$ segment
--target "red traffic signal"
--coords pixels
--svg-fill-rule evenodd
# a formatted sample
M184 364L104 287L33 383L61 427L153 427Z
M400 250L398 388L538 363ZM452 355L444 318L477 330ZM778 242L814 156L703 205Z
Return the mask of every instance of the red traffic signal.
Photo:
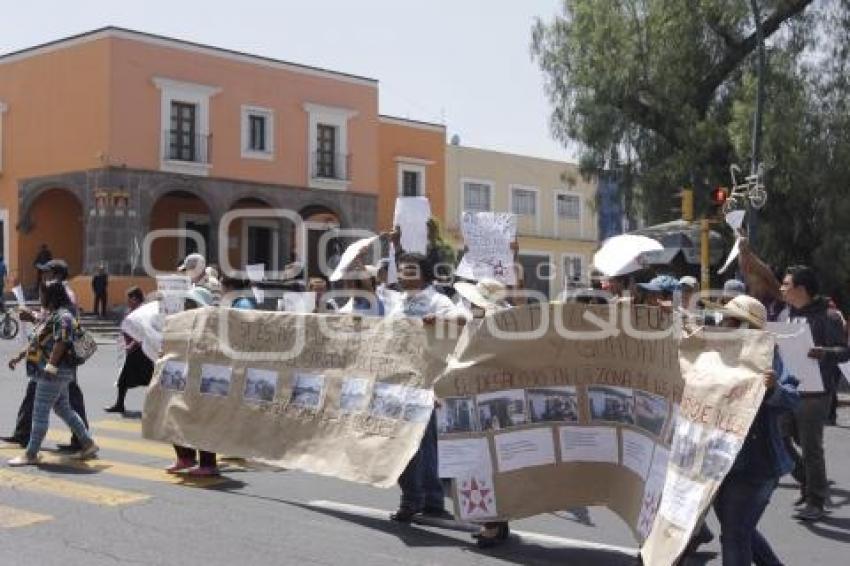
M729 190L725 187L717 187L712 190L710 197L713 204L717 206L722 206L727 200L729 196Z

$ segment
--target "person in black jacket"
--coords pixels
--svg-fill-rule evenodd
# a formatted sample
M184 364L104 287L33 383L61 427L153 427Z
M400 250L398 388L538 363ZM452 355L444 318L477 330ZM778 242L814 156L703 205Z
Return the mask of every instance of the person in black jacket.
M806 321L811 329L815 346L809 353L809 357L818 360L823 384L823 392L801 392L801 406L791 421L793 437L802 450L802 454L792 451L791 455L795 462L795 477L801 481L801 497L796 504L806 506L794 516L805 521L814 521L823 518L825 503L828 497L828 487L823 442L823 431L829 413L832 393L837 386L840 378L838 364L850 360L850 350L847 345L841 321L828 311L828 301L818 295L819 283L813 270L806 266L795 266L787 269L781 288L784 301L789 307L789 317L792 322Z
M102 264L98 266L96 273L92 279L91 283L94 296L94 306L93 308L94 314L102 318L106 317L108 289L108 277L104 265Z

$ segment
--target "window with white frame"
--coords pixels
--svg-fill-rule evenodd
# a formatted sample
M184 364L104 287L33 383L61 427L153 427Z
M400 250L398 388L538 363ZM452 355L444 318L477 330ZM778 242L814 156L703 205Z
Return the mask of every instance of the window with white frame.
M349 183L350 178L351 158L348 145L348 122L359 113L355 110L332 107L307 102L302 105L308 114L308 124L307 139L310 186L314 188L329 189L344 189Z
M424 189L425 167L421 165L417 165L405 163L399 163L398 168L398 180L399 196L406 197L424 196L425 192Z
M580 220L581 210L581 199L579 195L561 193L557 195L556 200L557 217L562 220Z
M489 212L491 209L491 185L479 182L464 182L463 187L463 210L467 212Z
M274 152L274 116L273 111L269 109L249 106L243 106L241 118L242 130L242 154L243 158L271 159Z
M580 284L584 281L584 258L580 255L566 254L563 256L564 288L567 289L574 287Z
M537 192L531 189L523 188L513 188L511 193L512 199L512 212L517 215L524 216L536 216L537 212Z

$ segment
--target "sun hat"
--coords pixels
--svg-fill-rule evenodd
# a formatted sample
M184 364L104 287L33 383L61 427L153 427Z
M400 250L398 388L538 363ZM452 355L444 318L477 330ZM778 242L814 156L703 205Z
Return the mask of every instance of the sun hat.
M465 299L474 305L486 310L501 307L504 303L505 297L507 293L507 287L502 283L496 280L484 278L475 283L461 281L454 284L455 290Z
M724 317L729 317L749 323L751 327L758 329L764 329L767 318L767 311L764 305L757 298L742 294L731 299L720 311Z

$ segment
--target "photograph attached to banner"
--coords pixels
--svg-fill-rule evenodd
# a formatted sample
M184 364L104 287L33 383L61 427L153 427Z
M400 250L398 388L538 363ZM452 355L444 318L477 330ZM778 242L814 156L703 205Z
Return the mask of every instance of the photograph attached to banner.
M210 364L203 364L201 368L201 375L200 390L201 394L224 397L228 396L230 390L232 371L232 367Z
M605 386L588 387L587 392L588 396L589 412L592 422L622 423L631 425L635 424L635 403L632 389L628 388Z
M566 386L558 387L527 389L526 393L528 401L530 422L534 423L543 422L579 422L579 412L576 387Z
M473 397L452 397L443 399L437 413L439 434L465 433L476 432L480 430L477 411Z
M349 377L345 377L342 382L339 400L341 412L355 412L365 410L369 399L369 386L370 382L367 378Z
M666 398L648 393L640 390L634 390L635 399L636 425L657 437L661 436L665 424L669 415L669 403Z
M298 370L294 373L293 380L293 387L289 404L292 406L318 410L322 405L325 381L324 375L317 373L306 371Z
M176 360L167 360L161 372L160 381L163 388L174 391L185 391L188 377L188 363Z
M434 411L434 399L433 390L411 387L407 387L405 393L405 398L402 418L407 422L427 423Z
M399 384L375 383L374 386L372 399L370 405L370 413L376 417L390 419L401 419L403 412L406 392L404 387Z
M499 430L529 423L528 419L525 395L525 391L521 389L515 389L477 395L476 402L478 408L479 420L482 430Z
M251 403L269 403L273 402L276 394L278 377L278 373L273 371L254 368L247 368L245 388L243 395L244 400Z

